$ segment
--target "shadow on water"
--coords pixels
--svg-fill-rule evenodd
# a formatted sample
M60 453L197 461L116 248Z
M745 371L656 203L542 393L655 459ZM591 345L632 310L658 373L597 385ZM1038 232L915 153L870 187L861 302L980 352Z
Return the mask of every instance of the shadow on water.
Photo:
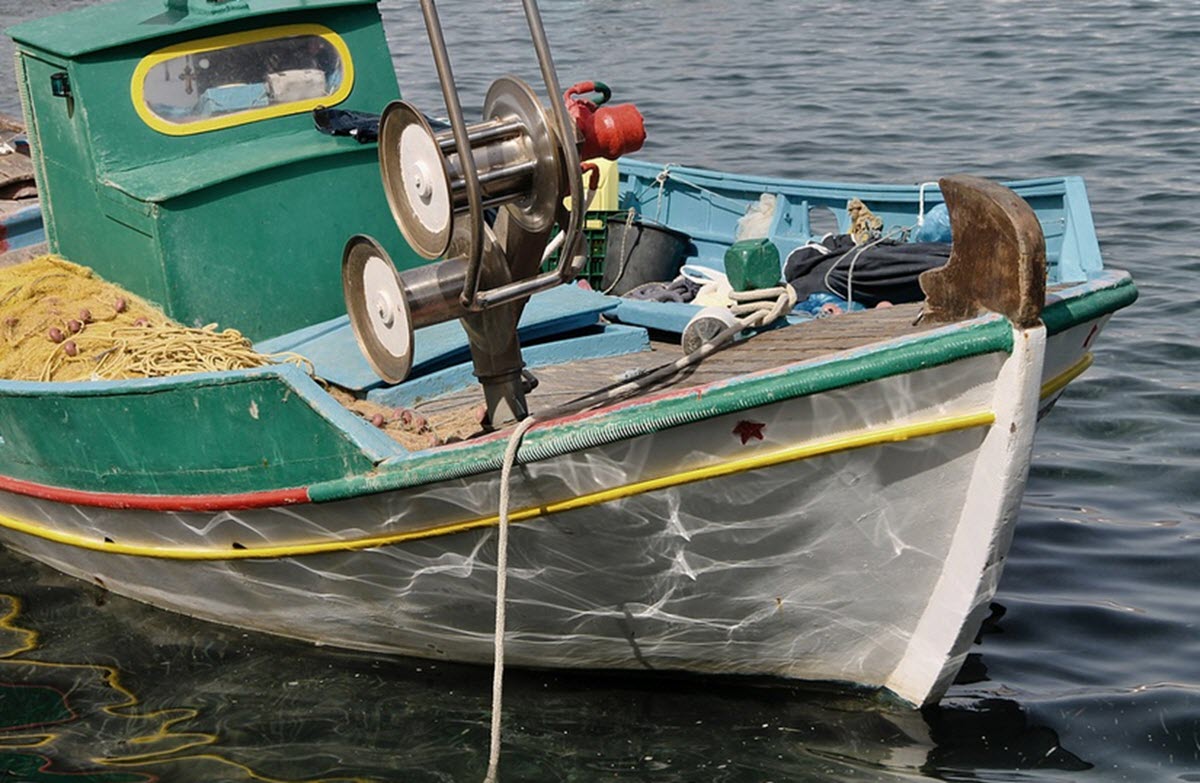
M149 781L362 780L453 781L480 779L486 764L491 685L489 669L318 648L194 621L103 593L0 551L0 773L33 783L70 780L108 783ZM590 780L719 781L974 779L975 769L1082 771L1090 766L1059 745L1055 732L1033 722L1017 702L999 698L961 699L919 712L888 704L874 696L844 691L751 686L735 682L510 671L506 680L503 779L510 781ZM974 658L968 676L983 677L982 664Z

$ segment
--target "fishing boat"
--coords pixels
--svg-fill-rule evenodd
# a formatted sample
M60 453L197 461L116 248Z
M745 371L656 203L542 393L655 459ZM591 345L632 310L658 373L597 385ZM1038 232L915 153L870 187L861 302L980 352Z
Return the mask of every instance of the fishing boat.
M836 682L887 692L915 706L939 700L961 667L996 590L1017 519L1038 419L1090 363L1095 340L1111 314L1137 298L1129 274L1103 268L1083 182L1067 177L998 184L962 174L918 187L822 183L742 176L636 160L641 116L596 82L561 90L535 3L524 3L546 93L510 76L492 83L479 122L465 119L432 0L422 4L449 117L435 122L401 98L375 0L120 0L11 28L48 248L151 302L184 327L216 322L242 331L260 354L304 357L247 368L138 378L0 381L0 541L6 547L118 594L200 619L343 647L466 662L493 661L498 584L507 584L501 637L508 663L531 667L656 671ZM950 218L949 260L920 274L918 300L862 309L853 292L832 287L813 309L784 280L785 260L818 245L826 229L853 236L860 218L870 234L847 261L852 287L860 251L885 240L903 243L943 206ZM717 303L661 302L614 295L649 271L713 283ZM465 425L450 436L429 425L439 417ZM65 320L57 337L94 327Z
M14 118L0 114L0 264L14 263L44 251L45 237L41 211L36 198L36 186L23 124Z

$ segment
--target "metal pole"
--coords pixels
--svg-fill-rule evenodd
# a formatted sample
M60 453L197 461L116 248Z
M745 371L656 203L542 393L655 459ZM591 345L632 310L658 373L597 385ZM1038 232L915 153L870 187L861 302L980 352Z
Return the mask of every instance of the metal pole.
M434 0L421 0L421 6L448 115L457 147L468 200L469 214L469 237L466 278L461 298L463 305L469 309L473 308L481 264L483 248L483 214L481 189L472 159L469 135L454 81L451 65Z
M580 162L575 141L575 128L566 111L563 101L562 91L555 68L549 44L536 0L523 0L523 6L545 85L550 94L552 112L557 123L568 175L572 207L560 256L558 277L565 281L581 236L585 209Z

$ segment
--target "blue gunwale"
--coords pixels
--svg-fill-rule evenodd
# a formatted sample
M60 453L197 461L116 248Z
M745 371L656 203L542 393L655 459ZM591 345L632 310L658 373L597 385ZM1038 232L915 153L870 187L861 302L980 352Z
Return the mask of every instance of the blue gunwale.
M772 193L784 199L776 213L769 236L780 247L781 255L817 236L810 225L809 209L827 209L837 218L840 231L848 230L845 202L857 196L885 221L885 230L913 224L921 197L921 185L815 181L744 175L671 164L667 166L633 158L620 159L620 208L635 208L647 219L658 220L691 235L697 255L687 261L718 266L738 220L761 193ZM1004 183L1032 204L1046 234L1050 284L1091 279L1102 273L1103 263L1084 181L1078 176L1012 180ZM935 184L925 190L926 210L944 201ZM661 209L659 175L667 171Z

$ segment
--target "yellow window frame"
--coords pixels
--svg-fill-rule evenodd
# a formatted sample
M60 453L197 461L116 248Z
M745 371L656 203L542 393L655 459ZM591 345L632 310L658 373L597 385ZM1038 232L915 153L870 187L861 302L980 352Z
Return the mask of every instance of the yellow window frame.
M145 124L163 134L174 136L192 135L289 115L307 112L319 106L332 106L344 101L352 91L355 75L353 61L348 47L340 36L325 26L313 24L291 24L211 37L165 47L144 57L135 68L131 82L131 96L135 111ZM326 96L247 110L221 116L181 123L173 123L154 113L150 108L144 93L145 80L151 69L164 62L178 58L248 44L302 36L315 36L323 39L335 49L341 59L343 71L342 81L337 90Z

